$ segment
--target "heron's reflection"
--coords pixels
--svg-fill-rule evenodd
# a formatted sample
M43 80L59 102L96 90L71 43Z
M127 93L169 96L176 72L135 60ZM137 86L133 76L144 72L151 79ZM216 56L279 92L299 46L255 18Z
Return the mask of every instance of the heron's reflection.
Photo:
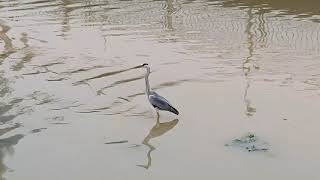
M175 127L179 120L177 119L172 120L168 122L160 123L159 118L159 116L157 116L157 120L155 125L153 126L148 134L144 139L142 143L148 147L149 149L147 153L147 164L145 165L138 165L136 166L142 167L146 169L150 168L152 160L151 153L153 151L156 149L153 145L149 143L150 140L154 138L158 137L164 134L170 130Z

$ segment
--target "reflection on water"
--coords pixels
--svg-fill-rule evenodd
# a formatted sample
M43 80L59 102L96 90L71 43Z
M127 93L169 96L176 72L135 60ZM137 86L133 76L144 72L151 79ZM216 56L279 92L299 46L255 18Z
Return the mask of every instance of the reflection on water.
M173 23L173 19L172 15L176 10L173 5L173 0L166 0L165 3L166 1L164 9L166 10L165 15L165 21L164 26L165 24L165 29L170 30L174 30Z
M23 43L24 47L19 50L22 54L23 52L23 56L19 62L18 62L12 67L13 71L18 71L22 69L26 63L30 63L30 62L35 55L33 52L33 48L29 46L28 42L29 40L28 34L26 33L22 33L21 36L20 41Z
M1 64L3 60L9 56L11 54L15 52L15 50L13 46L11 38L7 35L7 34L10 29L10 27L4 24L4 22L0 20L0 38L4 43L4 49L3 51L0 55L0 64Z
M8 168L4 163L4 159L7 154L13 155L14 151L13 147L14 147L23 136L22 134L9 135L9 137L6 135L18 128L22 125L19 123L14 123L13 120L22 113L18 112L12 114L8 113L18 105L23 99L16 98L18 99L10 98L10 94L12 93L13 89L9 87L10 82L8 78L6 78L6 74L0 68L0 127L1 125L0 132L0 179L4 179L4 174ZM4 43L3 49L0 54L0 65L2 65L3 61L12 54L16 52L16 50L13 46L12 40L7 34L10 29L10 27L5 24L1 19L0 21L0 38ZM5 101L9 98L8 102Z
M2 97L2 98L11 91L8 85L9 84L8 79L4 78L4 77L2 74L0 77L0 97Z
M160 123L159 118L159 116L157 116L156 124L152 127L148 134L143 141L143 144L146 145L149 149L149 151L147 153L147 161L146 165L138 165L136 166L142 167L146 169L148 169L150 168L152 163L152 159L151 152L155 150L156 149L149 141L154 138L161 136L169 131L176 126L179 121L178 119L170 120L172 121Z
M253 11L252 7L247 10L248 16L247 25L245 31L246 36L247 34L247 44L246 44L248 51L248 55L245 59L243 63L243 69L246 80L246 86L244 94L244 100L246 107L246 115L248 116L252 116L256 111L256 110L252 105L250 100L248 96L249 89L251 84L250 75L254 69L259 69L259 67L255 62L253 58L254 50L255 48L254 39L257 39L257 37L254 37L253 30L253 24L254 16L252 12ZM266 32L260 28L261 32ZM263 33L261 34L265 34L267 33Z
M152 168L155 174L169 166L175 172L179 166L186 176L211 172L207 166L218 172L238 172L224 162L233 158L237 162L250 161L256 167L263 169L276 166L247 158L237 159L238 155L226 154L222 149L220 140L236 136L230 133L241 134L248 129L246 122L238 119L251 119L250 126L254 132L271 143L274 150L278 146L285 150L279 156L294 152L287 147L296 143L295 152L302 157L288 158L293 165L298 163L306 167L296 169L311 169L315 167L305 160L317 159L315 155L302 148L307 140L314 140L307 145L319 149L315 144L318 131L313 131L312 127L318 127L314 120L319 117L312 108L320 105L316 103L320 93L319 57L320 47L320 3L315 1L263 0L258 1L242 0L172 0L154 1L138 0L130 1L72 0L50 1L27 0L23 1L0 1L0 159L0 176L7 176L11 179L19 179L36 175L43 178L56 177L56 172L67 168L55 165L63 162L69 167L82 168L78 160L64 161L63 154L88 154L86 162L100 155L91 167L110 165L116 167L118 160L102 160L102 157L111 158L122 150L116 149L107 155L95 144L103 144L99 140L107 134L112 138L118 133L138 141L141 128L146 128L152 119L142 90L144 73L132 70L135 65L147 62L152 65L155 82L154 89L182 103L180 107L187 114L179 116L181 123L181 134L173 137L175 144L161 144L168 148L172 147L172 154L179 160L171 159L178 166L172 167L166 162L159 162L159 168ZM150 143L151 139L161 136L177 125L178 120L162 123L158 121L145 138L143 144L148 148L146 164L138 166L148 169L151 165L152 155L156 147ZM70 146L57 155L57 150L40 158L27 156L50 151L30 147L45 144L60 147L65 139ZM195 171L193 167L183 160L196 161L194 153L190 151L198 142L204 157L199 164L204 166ZM295 141L288 144L277 141L283 134L290 133L287 123L302 123L294 127L299 136L291 134ZM99 172L99 168L86 168L86 172L99 175L99 179L106 174L104 169ZM91 143L95 153L91 154L81 145ZM69 170L63 179L80 179ZM27 169L23 162L35 162L32 170ZM184 137L192 137L198 141L193 143L185 141ZM126 172L135 174L138 168L128 168ZM314 102L307 102L302 97L314 97ZM12 159L5 157L12 152L14 147L16 151ZM285 113L287 121L279 123L276 119L282 119ZM209 127L223 129L224 131L207 130ZM23 136L26 142L15 146ZM291 98L279 100L283 93ZM245 167L239 166L240 174L246 171ZM218 159L213 151L223 154ZM274 164L286 164L281 159ZM116 171L123 172L123 167L117 167ZM8 172L6 165L16 171ZM83 143L92 135L92 141ZM261 179L252 175L248 179ZM219 101L218 93L225 99ZM58 170L50 175L50 169ZM47 169L41 169L44 165L43 158ZM178 148L184 146L186 152ZM310 134L302 133L307 129ZM313 174L305 170L305 174ZM271 123L274 128L268 128ZM279 176L273 175L269 179ZM108 179L115 179L114 175ZM134 127L140 122L139 127Z
M23 138L23 135L19 134L18 134L5 138L1 138L0 141L0 179L4 179L3 176L5 172L6 172L8 168L7 167L4 163L4 157L8 154L13 155L14 151L13 147L18 143L21 138ZM2 137L7 133L14 130L19 127L20 127L20 124L15 124L15 125L5 128L0 129L0 136ZM1 116L0 118L2 118Z
M67 34L70 30L71 29L70 24L70 15L68 15L72 12L72 8L67 7L71 5L74 3L72 0L62 0L62 18L61 25L62 27L60 36L63 36L61 37L66 38Z
M319 9L320 3L317 1L309 0L305 1L293 0L262 0L258 1L242 0L227 0L229 1L221 0L217 0L221 4L226 7L242 7L240 8L247 7L251 8L253 7L259 9L263 9L267 13L271 11L272 10L282 10L282 12L278 15L296 15L297 18L302 18L311 17L315 15L320 15Z
M3 162L6 155L7 154L11 154L11 156L14 152L14 151L13 147L18 143L21 138L23 138L23 135L19 134L6 138L0 140L0 179L4 179L3 176L3 174L7 171L7 167L6 166ZM2 129L0 130L4 130L6 129Z

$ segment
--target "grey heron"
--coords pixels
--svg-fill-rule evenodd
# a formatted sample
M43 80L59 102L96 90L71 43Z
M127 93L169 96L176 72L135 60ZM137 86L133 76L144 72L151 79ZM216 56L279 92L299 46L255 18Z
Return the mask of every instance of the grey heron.
M172 112L173 113L177 115L179 115L179 114L178 110L171 105L167 99L166 101L166 99L155 92L153 91L151 91L149 83L150 68L147 63L145 63L143 64L134 68L146 68L147 71L145 76L146 90L146 94L150 103L156 110L158 117L159 115L159 110Z

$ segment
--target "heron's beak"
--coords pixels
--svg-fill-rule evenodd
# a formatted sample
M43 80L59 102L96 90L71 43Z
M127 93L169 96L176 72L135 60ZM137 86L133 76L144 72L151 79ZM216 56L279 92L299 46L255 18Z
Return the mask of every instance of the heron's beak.
M133 69L142 68L143 66L144 65L139 65L132 68Z

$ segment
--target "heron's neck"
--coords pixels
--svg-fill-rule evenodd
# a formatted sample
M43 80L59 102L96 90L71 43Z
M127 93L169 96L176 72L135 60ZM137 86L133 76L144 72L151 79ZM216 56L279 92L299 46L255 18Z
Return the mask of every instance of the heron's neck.
M149 96L150 94L151 89L150 91L149 78L148 80L150 72L150 67L147 66L146 69L147 67L147 72L145 76L146 90L147 95Z

